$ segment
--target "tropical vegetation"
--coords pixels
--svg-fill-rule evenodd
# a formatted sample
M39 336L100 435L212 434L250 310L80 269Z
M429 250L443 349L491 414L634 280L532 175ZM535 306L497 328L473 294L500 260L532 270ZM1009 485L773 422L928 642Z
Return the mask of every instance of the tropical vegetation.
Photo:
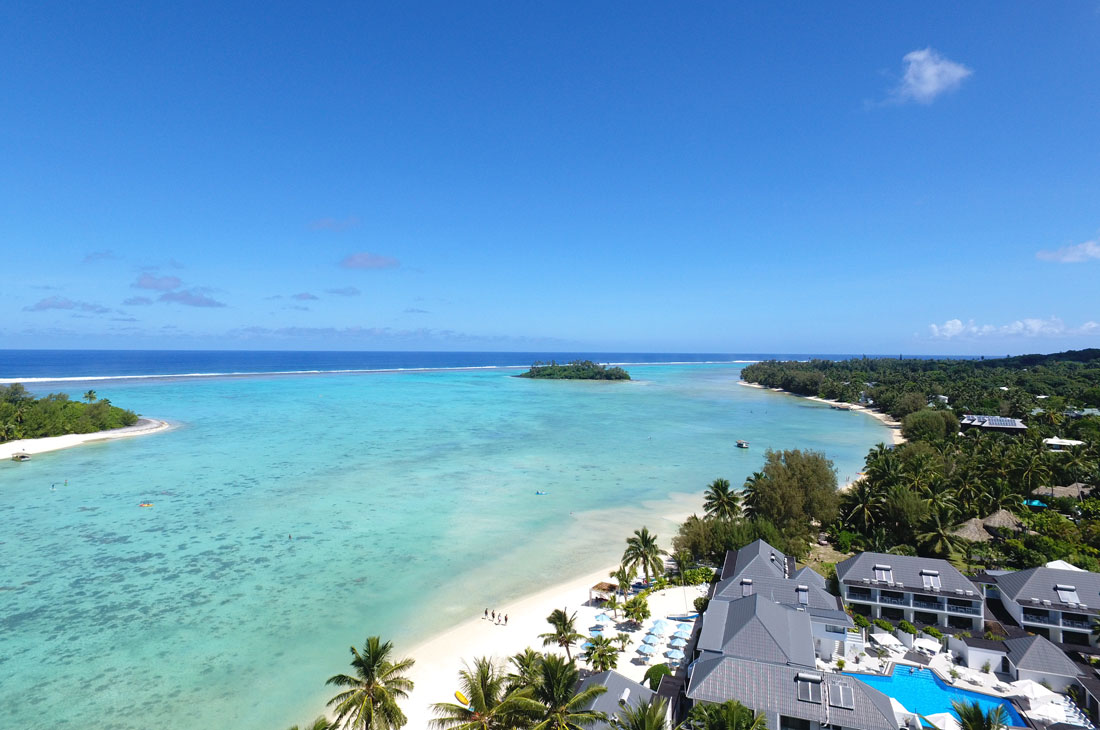
M72 401L66 393L54 393L36 399L19 382L6 386L0 385L0 443L13 440L38 438L70 434L80 434L131 426L137 422L138 417L134 412L112 405L110 400L99 398L94 390L87 391L83 397L86 402Z
M571 379L594 380L631 380L629 373L622 368L615 366L611 367L586 360L578 360L565 364L559 364L553 361L547 363L541 362L535 362L528 371L519 375L521 377L539 379Z
M395 730L406 725L406 718L398 704L415 686L407 676L415 661L408 658L395 658L392 643L370 635L361 650L351 646L353 674L337 674L327 679L327 684L342 688L327 704L336 712L332 728L357 728L361 730Z

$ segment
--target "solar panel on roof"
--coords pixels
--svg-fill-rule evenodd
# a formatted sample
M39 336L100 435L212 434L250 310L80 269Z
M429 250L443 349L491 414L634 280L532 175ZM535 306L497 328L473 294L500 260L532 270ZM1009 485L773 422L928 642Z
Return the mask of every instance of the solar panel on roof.
M839 684L830 688L829 699L829 704L832 706L845 709L854 709L854 695L853 688L847 684Z

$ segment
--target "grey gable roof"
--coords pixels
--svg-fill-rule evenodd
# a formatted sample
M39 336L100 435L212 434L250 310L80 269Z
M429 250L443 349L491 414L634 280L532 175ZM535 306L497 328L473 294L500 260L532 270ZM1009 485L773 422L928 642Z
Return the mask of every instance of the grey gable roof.
M1059 607L1063 606L1079 612L1096 613L1100 606L1100 574L1088 572L1039 567L995 576L996 582L1001 594L1023 605L1034 605L1043 606L1042 601L1046 600ZM1080 603L1074 607L1063 604L1055 588L1058 585L1074 586L1079 599L1085 607ZM1038 604L1032 602L1033 598L1039 600Z
M952 596L958 590L973 592L967 598L980 600L982 595L979 588L947 561L939 559L864 552L836 565L838 580L846 584L861 585L864 579L875 580L874 565L888 565L892 570L894 585L882 582L871 584L881 587L914 592L924 592L921 570L929 569L938 571L941 583L940 594Z
M1067 677L1077 677L1080 673L1074 662L1067 657L1064 653L1048 640L1041 636L1036 635L1021 638L1009 639L1004 642L1010 660L1019 669Z
M783 553L766 542L759 539L736 551L727 552L723 565L721 576L723 580L734 576L757 577L774 577L781 578L785 577L787 558Z
M607 687L607 691L599 696L584 709L602 712L612 718L621 708L619 701L625 689L630 691L626 701L627 706L636 707L647 702L651 702L656 695L653 691L615 671L607 671L584 678L578 685L578 691L585 689L593 685L601 685ZM610 727L607 723L598 722L589 727L593 730L605 730Z
M827 584L827 579L808 566L804 566L793 573L789 578L802 584L817 585L822 588L826 588Z
M711 603L704 615L697 651L712 652L781 664L792 664L811 668L816 665L809 616L805 611L795 610L775 603L762 596L754 595L733 601L716 601Z
M822 586L813 581L807 580L772 578L747 578L740 576L735 576L717 584L712 600L738 600L744 597L746 585L742 582L752 580L750 595L760 595L774 602L795 608L804 607L812 617L820 617L846 626L852 624L851 619L844 610L838 597L831 594ZM798 587L805 587L808 602L804 605L799 602ZM797 573L806 579L808 575L818 575L811 570L803 569Z
M853 678L833 673L821 673L800 668L725 657L699 660L693 667L686 695L694 701L719 703L733 699L757 711L861 730L897 730L898 723L888 697ZM821 704L798 700L796 682L800 673L810 674L821 678L824 691ZM854 701L852 710L831 705L828 698L839 695L838 686L843 684L851 687Z

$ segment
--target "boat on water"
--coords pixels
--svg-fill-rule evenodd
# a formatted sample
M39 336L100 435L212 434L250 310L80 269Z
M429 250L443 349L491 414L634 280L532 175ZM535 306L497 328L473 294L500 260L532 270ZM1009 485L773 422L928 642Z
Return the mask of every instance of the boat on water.
M831 404L831 408L838 410L847 411L851 411L851 406L847 404Z
M18 462L25 462L31 460L31 455L27 453L23 452L19 452L11 455L11 460Z
M742 440L737 440L736 445L737 448L748 449L749 447L749 442Z

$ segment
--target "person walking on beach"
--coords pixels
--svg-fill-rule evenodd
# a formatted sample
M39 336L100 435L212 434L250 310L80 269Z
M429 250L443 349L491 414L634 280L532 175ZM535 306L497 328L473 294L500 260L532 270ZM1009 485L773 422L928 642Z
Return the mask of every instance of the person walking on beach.
M491 621L492 619L495 623L496 617L496 613L494 609L491 613Z
M489 613L489 609L485 608L484 612L483 619L488 620Z
M504 618L504 625L507 626L508 622L508 615L506 614Z

